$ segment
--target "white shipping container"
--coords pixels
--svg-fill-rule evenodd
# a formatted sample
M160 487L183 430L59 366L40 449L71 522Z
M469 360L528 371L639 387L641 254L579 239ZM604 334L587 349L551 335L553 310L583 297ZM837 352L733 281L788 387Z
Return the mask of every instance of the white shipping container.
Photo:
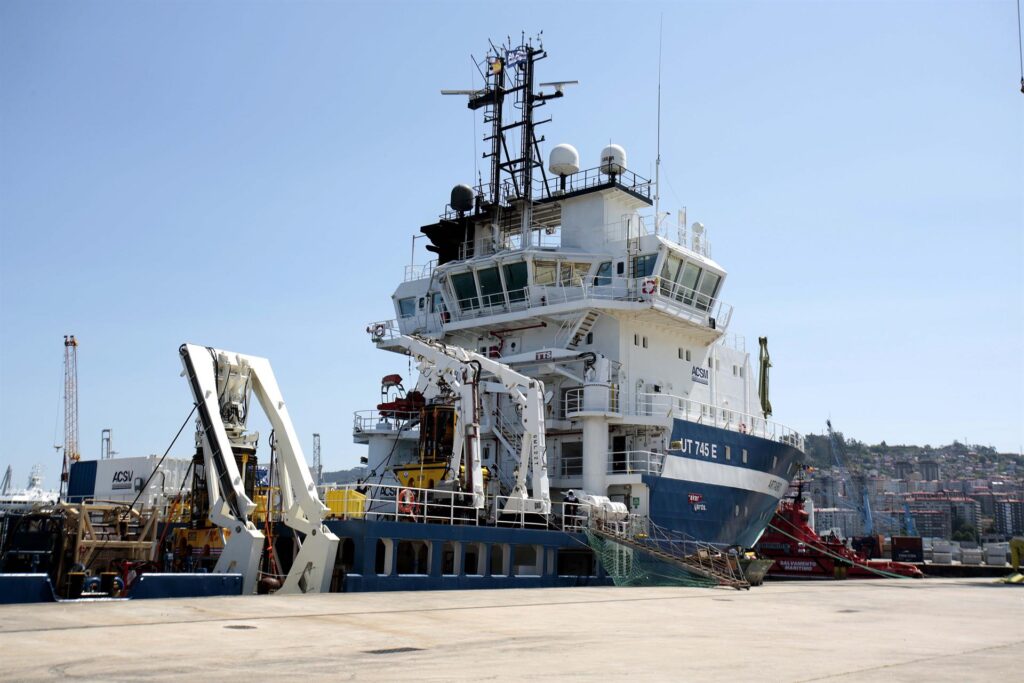
M982 554L980 549L963 549L961 552L961 562L966 565L980 565L982 561Z
M97 461L94 495L94 500L132 503L139 495L138 504L146 507L163 505L166 500L177 494L191 462L189 459L166 458L154 474L161 457L157 455L138 457L114 458ZM191 475L189 482L184 483L186 491L191 485Z
M936 564L952 564L953 557L951 552L933 552L933 562Z

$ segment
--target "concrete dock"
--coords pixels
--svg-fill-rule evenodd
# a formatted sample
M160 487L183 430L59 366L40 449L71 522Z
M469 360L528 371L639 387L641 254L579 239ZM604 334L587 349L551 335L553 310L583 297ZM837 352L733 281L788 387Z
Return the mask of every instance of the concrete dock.
M1021 680L1024 669L1024 587L997 585L988 580L931 579L770 583L748 591L684 588L589 588L341 594L314 596L277 596L0 606L0 679L16 681L68 679L117 681L230 679L237 680L511 680L551 678L582 680L715 680L732 681Z

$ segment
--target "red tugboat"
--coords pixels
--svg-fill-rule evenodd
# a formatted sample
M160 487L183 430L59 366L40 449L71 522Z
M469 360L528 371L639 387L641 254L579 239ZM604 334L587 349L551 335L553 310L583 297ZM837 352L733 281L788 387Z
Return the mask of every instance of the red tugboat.
M756 550L763 558L776 560L766 575L771 578L883 578L893 575L915 578L923 578L923 573L913 564L883 560L870 560L850 549L837 537L831 534L823 538L808 525L809 515L805 509L802 494L802 481L794 498L782 500L766 530L756 545Z

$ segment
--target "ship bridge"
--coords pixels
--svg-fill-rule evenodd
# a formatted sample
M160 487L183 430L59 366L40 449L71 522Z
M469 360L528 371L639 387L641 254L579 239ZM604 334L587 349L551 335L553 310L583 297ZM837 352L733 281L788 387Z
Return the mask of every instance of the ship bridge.
M697 340L709 345L721 336L729 325L733 307L717 298L725 277L725 270L707 256L706 242L682 239L684 244L654 233L652 221L628 212L612 222L588 229L584 244L565 223L552 230L538 230L532 247L525 249L506 248L470 258L406 269L406 280L395 292L394 301L399 332L440 338L446 335L475 334L486 330L550 326L557 331L552 344L557 348L576 348L600 315L628 317L638 325L682 326ZM608 189L599 191L598 201L606 202Z

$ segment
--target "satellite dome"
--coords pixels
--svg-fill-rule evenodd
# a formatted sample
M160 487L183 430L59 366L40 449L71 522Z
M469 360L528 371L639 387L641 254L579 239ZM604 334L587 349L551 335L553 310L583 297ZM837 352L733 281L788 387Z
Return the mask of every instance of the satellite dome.
M472 210L474 202L474 190L469 186L464 184L460 184L453 187L451 193L450 204L453 209L458 212L467 212Z
M601 153L600 166L601 171L607 174L619 174L626 170L627 166L627 157L624 148L616 144L610 144L603 149Z
M556 175L563 176L574 174L580 170L579 161L579 153L572 145L566 144L559 144L552 149L549 156L549 168L550 172Z

